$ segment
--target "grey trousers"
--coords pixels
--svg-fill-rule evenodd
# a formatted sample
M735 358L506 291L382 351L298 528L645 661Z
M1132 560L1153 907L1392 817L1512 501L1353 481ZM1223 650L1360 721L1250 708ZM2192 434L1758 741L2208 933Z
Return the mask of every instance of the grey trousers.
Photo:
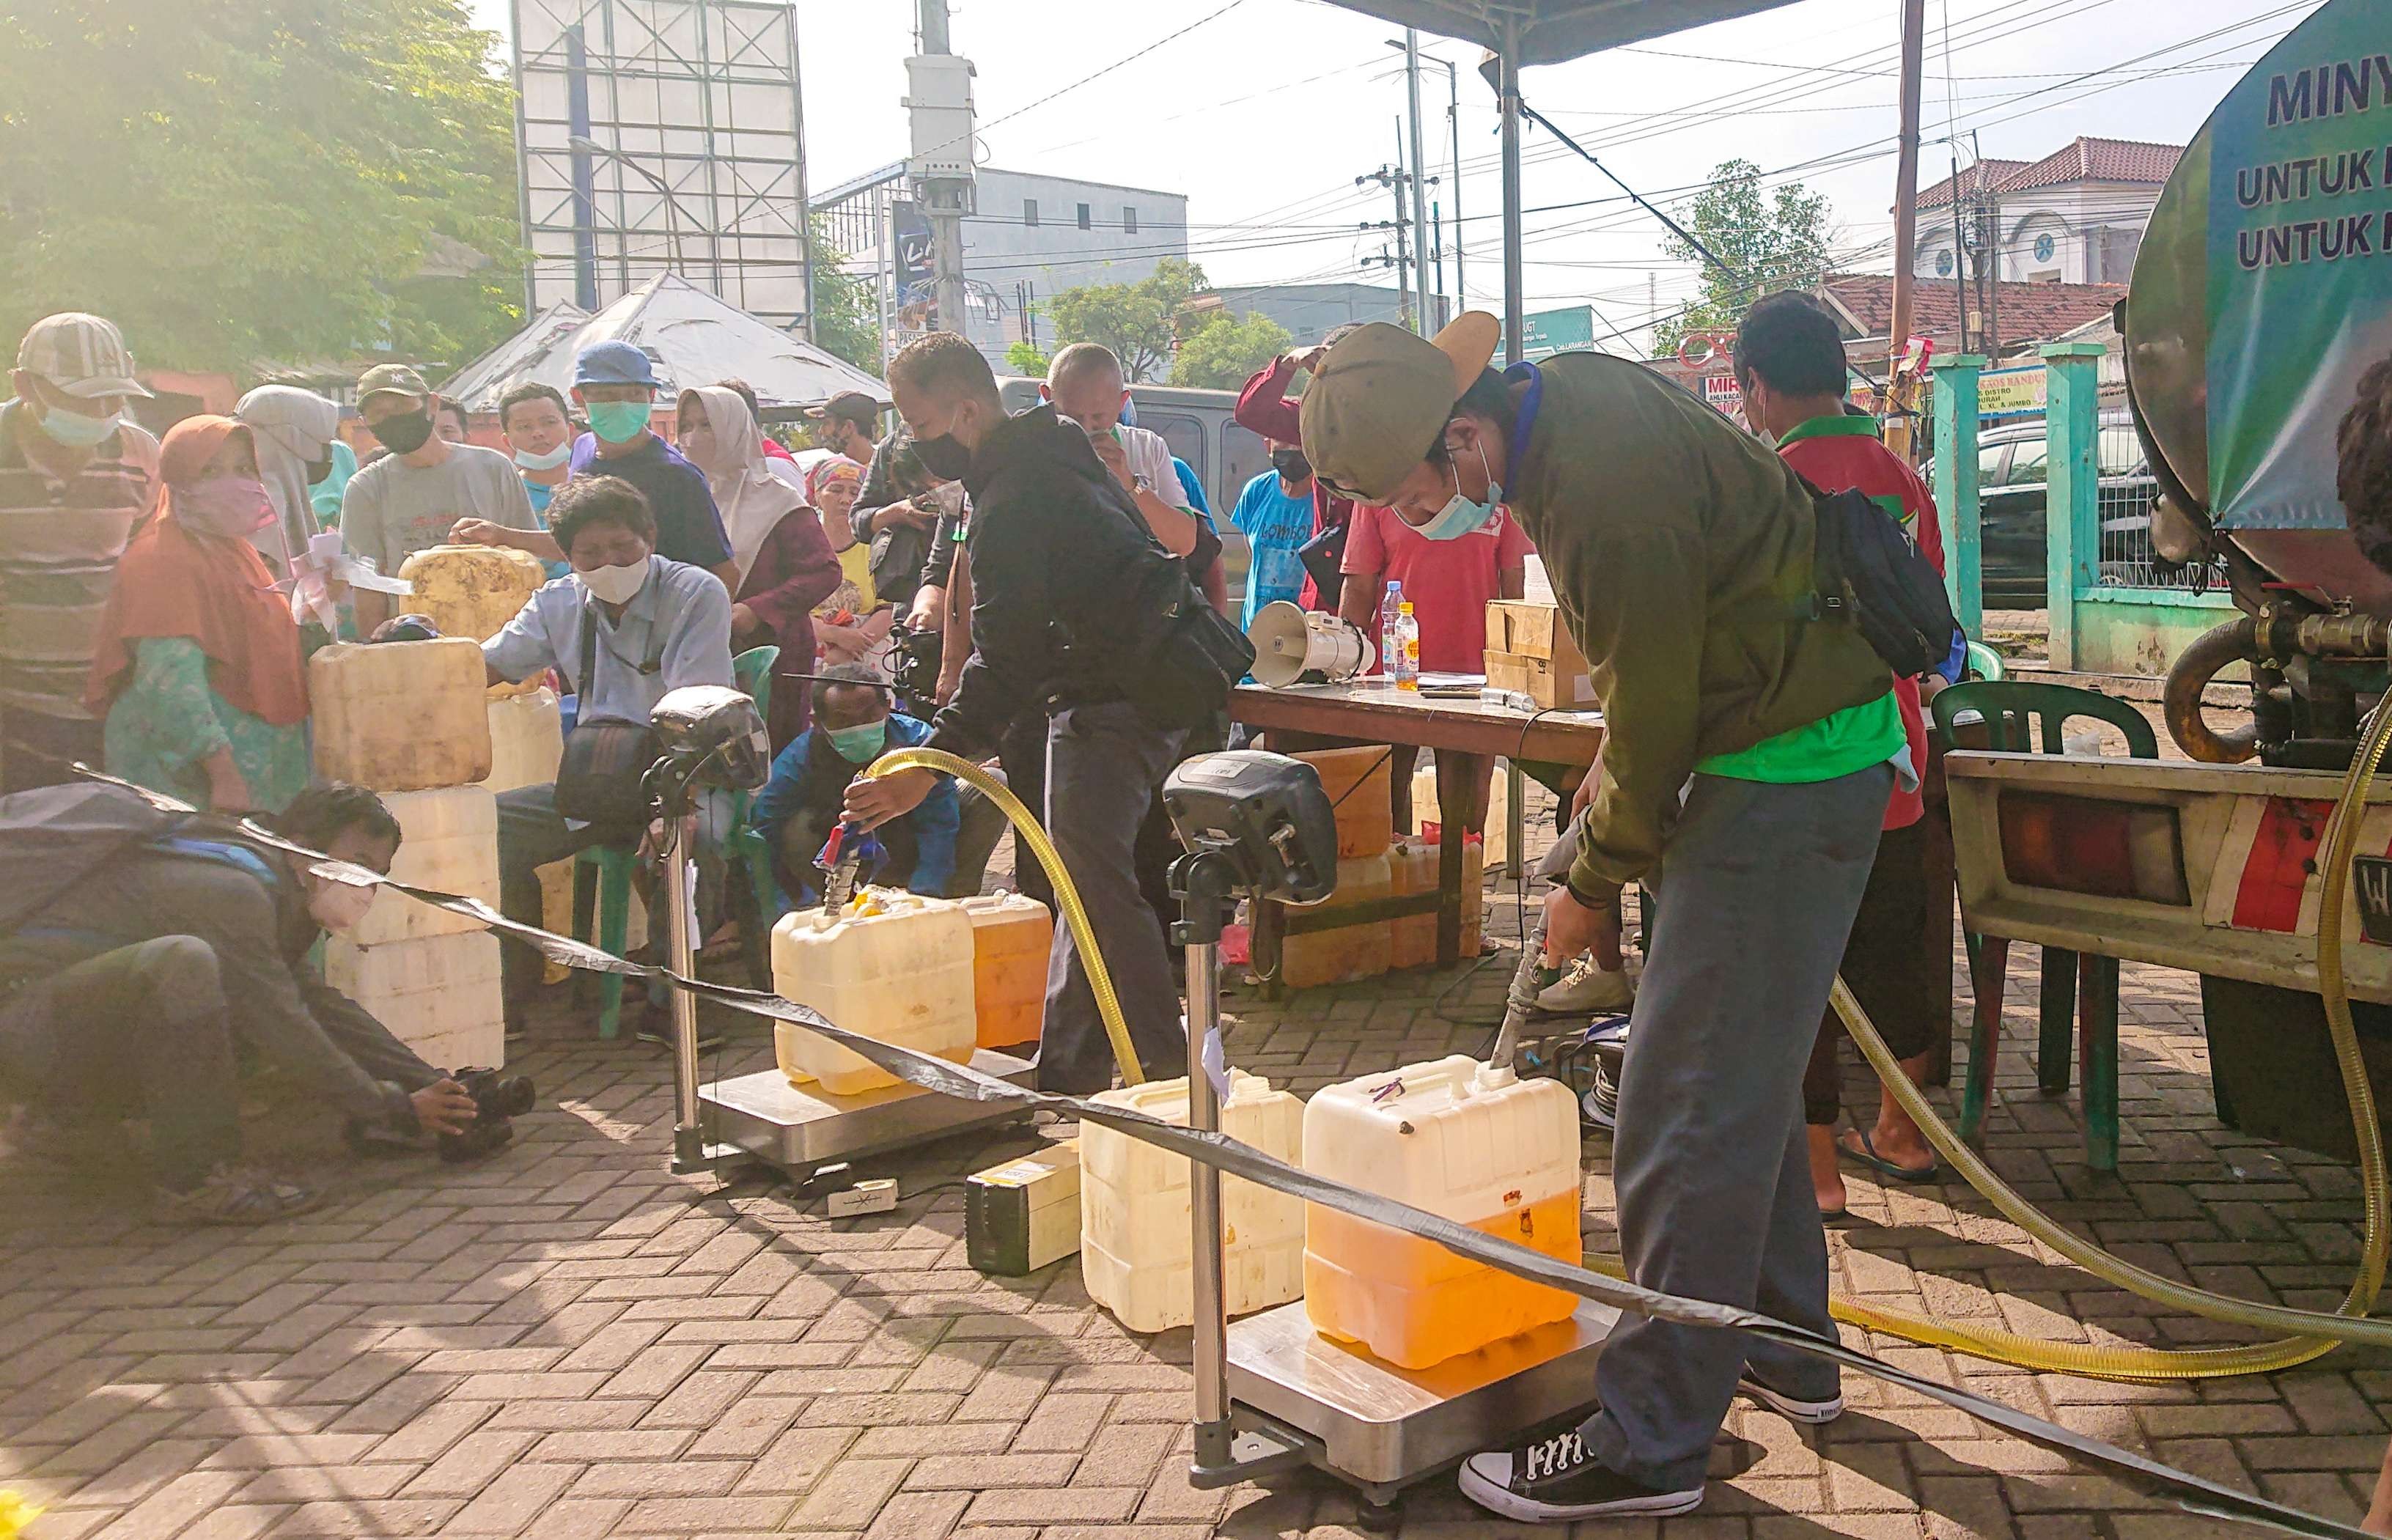
M1186 1037L1162 929L1136 878L1137 836L1164 777L1176 761L1184 733L1154 728L1124 703L1067 708L1054 717L1049 726L1046 827L1082 898L1145 1073L1163 1079L1186 1073ZM1038 1068L1039 1089L1080 1095L1108 1089L1114 1075L1114 1058L1085 967L1068 925L1059 913L1050 960L1046 1005Z
M1800 1086L1830 986L1869 874L1892 778L1881 765L1828 782L1787 786L1698 775L1660 861L1644 880L1649 941L1622 1073L1613 1161L1624 1259L1631 1277L1650 1288L1756 1310L1830 1337L1826 1245L1809 1173ZM1840 1375L1834 1365L1736 1333L1623 1316L1607 1339L1595 1373L1602 1409L1582 1430L1599 1458L1617 1472L1669 1491L1697 1487L1746 1364L1773 1387L1804 1399L1834 1396Z

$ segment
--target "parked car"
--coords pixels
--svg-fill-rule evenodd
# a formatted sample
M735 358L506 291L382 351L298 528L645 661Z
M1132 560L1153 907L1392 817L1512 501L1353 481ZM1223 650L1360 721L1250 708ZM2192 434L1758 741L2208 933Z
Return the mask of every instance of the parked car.
M2047 424L2039 419L1985 429L1979 439L1979 489L1983 604L1990 609L2040 609L2047 604ZM2180 579L2159 569L2150 541L2150 509L2159 490L2126 409L2102 411L2097 436L2100 576L2103 582L2139 587L2171 585Z

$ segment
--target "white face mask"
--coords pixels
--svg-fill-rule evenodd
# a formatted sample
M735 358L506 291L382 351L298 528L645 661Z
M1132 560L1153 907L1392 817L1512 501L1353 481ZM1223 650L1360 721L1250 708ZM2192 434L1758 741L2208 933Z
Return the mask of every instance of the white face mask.
M644 587L649 573L649 563L644 560L636 563L575 570L574 576L591 594L602 602L618 605L628 603Z
M356 886L347 882L318 874L309 887L308 907L311 916L329 932L337 935L351 931L361 922L378 896L378 887ZM321 874L321 865L312 871Z
M519 468L535 471L550 471L564 465L569 460L572 453L572 444L569 440L545 454L537 454L524 450L515 450L512 457Z

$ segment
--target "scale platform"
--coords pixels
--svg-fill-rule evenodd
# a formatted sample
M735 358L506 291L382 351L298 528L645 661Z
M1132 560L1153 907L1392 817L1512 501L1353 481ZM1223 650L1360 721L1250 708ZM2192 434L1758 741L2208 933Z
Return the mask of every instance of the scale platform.
M1313 1329L1300 1301L1229 1324L1227 1381L1232 1421L1242 1430L1301 1439L1309 1462L1359 1488L1374 1503L1387 1503L1401 1488L1594 1401L1596 1358L1619 1313L1607 1306L1583 1301L1572 1317L1420 1371L1399 1369L1358 1348L1326 1339Z
M710 1145L727 1145L783 1170L805 1173L826 1164L921 1144L974 1127L1028 1118L1029 1108L945 1096L900 1084L852 1096L832 1095L815 1084L795 1087L776 1068L700 1087L701 1121ZM1028 1087L1035 1072L1032 1062L980 1048L968 1064L977 1073Z

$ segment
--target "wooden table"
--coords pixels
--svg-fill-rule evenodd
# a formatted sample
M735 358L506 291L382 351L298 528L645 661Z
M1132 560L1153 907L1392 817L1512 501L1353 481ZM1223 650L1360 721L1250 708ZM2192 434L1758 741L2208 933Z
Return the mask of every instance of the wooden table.
M1232 719L1261 731L1274 749L1294 739L1296 748L1320 746L1317 740L1421 746L1458 757L1474 777L1481 762L1497 757L1582 766L1592 765L1604 735L1599 711L1532 712L1471 698L1430 697L1373 683L1270 688L1248 684L1237 687L1228 704ZM1447 966L1459 959L1464 829L1458 819L1441 819L1439 876L1436 894L1396 898L1369 906L1361 920L1401 917L1435 912L1437 916L1436 963ZM1267 978L1274 977L1281 928L1301 934L1310 917L1269 904L1255 918L1254 944L1256 971ZM1348 909L1336 913L1341 925L1358 917Z

